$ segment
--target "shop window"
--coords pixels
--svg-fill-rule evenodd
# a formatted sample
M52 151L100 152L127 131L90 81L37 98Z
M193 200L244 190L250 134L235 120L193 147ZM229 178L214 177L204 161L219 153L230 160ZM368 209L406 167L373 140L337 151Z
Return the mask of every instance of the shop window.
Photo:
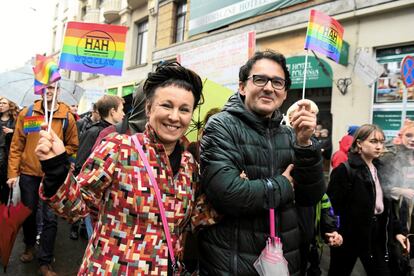
M117 96L118 94L118 89L116 86L115 88L111 88L107 89L106 94L111 95Z

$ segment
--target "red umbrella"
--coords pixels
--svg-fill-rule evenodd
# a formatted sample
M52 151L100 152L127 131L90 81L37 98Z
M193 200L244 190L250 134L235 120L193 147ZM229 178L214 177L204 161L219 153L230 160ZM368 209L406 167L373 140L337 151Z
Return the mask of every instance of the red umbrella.
M0 204L0 249L1 261L4 268L4 273L6 270L14 243L18 232L21 226L27 217L31 214L32 210L27 207L21 202L14 205L10 199L8 204ZM12 198L12 190L10 193L10 198Z

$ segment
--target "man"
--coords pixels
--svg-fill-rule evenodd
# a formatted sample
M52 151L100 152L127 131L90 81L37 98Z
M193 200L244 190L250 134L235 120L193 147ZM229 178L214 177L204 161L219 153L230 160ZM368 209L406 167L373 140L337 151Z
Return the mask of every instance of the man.
M310 140L316 126L316 115L311 112L309 101L298 101L299 109L292 117L293 130L280 124L283 117L279 109L285 99L291 82L284 55L270 51L257 53L240 68L239 77L239 91L230 97L222 112L211 117L206 127L201 143L201 189L206 193L207 199L222 217L217 224L203 229L199 234L200 248L200 275L258 275L253 264L265 247L269 231L269 208L276 208L276 232L283 242L284 255L288 263L290 275L300 275L300 256L299 252L300 236L296 206L313 206L320 200L325 191L322 168L322 161L316 140Z
M48 113L45 115L43 100L39 100L35 101L34 105L24 108L19 114L16 124L15 132L13 136L10 151L8 165L8 179L7 183L11 187L15 185L19 175L20 177L19 183L21 191L21 199L24 204L32 209L32 213L25 221L23 225L24 241L26 247L24 253L20 256L20 260L25 263L32 261L34 257L34 247L36 240L37 229L36 226L36 213L39 199L38 192L39 187L43 174L39 161L35 155L34 151L39 139L39 132L30 132L26 134L24 131L24 123L30 116L50 116L50 111L53 110L52 128L65 143L66 151L69 156L77 152L78 146L78 138L75 119L71 113L69 108L66 104L56 101L55 106L52 107L52 101L55 90L55 85L58 85L56 90L57 96L60 91L59 84L53 83L46 88L46 98ZM43 227L41 239L40 249L38 253L38 258L41 274L51 276L56 275L51 266L53 259L53 252L57 229L57 219L53 212L45 205L42 209Z
M109 126L114 125L122 121L125 114L123 110L123 99L117 96L108 95L104 95L97 101L96 106L100 116L101 120L94 124L88 129L84 132L80 138L79 149L76 160L75 167L75 174L77 174L81 169L84 163L91 153L94 145L99 135L102 130Z
M92 106L92 110L88 112L89 113L85 115L78 120L77 121L78 136L81 137L82 134L88 129L93 125L91 124L98 123L96 122L100 121L100 116L98 111L96 107L96 103L95 102Z

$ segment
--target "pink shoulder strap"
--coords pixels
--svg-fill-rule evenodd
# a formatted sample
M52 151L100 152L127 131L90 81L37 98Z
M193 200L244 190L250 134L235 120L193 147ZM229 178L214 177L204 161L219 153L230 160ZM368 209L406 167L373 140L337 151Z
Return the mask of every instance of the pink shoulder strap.
M159 188L155 178L151 167L146 156L138 139L136 134L131 137L138 152L142 161L143 161L146 169L149 175L151 183L155 191L158 204L160 211L161 218L167 242L168 249L170 254L169 255L172 263L173 271L176 267L176 262L175 258L169 229L167 220L165 214L165 209L162 200Z

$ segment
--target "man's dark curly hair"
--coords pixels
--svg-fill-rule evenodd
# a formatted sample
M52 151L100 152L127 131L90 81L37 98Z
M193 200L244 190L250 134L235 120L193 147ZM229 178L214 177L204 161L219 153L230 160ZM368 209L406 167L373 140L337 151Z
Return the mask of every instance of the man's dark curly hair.
M258 60L264 59L268 59L273 61L279 64L282 68L284 72L285 76L285 89L287 90L290 88L291 84L291 80L289 72L286 65L286 60L284 56L280 53L271 50L267 50L265 51L261 51L257 52L240 68L239 75L239 81L242 82L246 82L249 76L253 66Z
M164 63L156 68L155 72L150 72L143 86L143 89L147 100L152 101L156 89L160 87L163 88L169 86L173 86L187 90L192 92L194 99L194 110L199 103L202 98L202 88L203 86L202 81L198 74L193 71L182 66L177 62L171 62L169 63Z

